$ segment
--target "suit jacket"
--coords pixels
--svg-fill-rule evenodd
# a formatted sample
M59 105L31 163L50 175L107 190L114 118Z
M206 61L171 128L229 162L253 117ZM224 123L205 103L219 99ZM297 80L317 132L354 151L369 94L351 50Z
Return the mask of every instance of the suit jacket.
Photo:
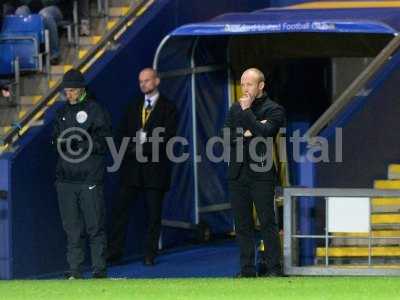
M171 164L168 159L166 153L166 145L170 138L176 135L177 125L177 115L175 106L164 97L160 95L143 129L146 133L148 139L153 137L156 128L161 128L162 132L158 135L164 139L159 145L158 150L153 153L153 148L151 142L146 142L142 144L130 141L127 152L124 158L121 171L121 183L130 186L168 190L169 188L171 173ZM142 111L144 103L144 98L139 98L132 104L128 106L122 120L119 132L119 138L127 137L134 138L142 127ZM139 157L137 151L147 157L148 162L140 162L137 158ZM158 155L158 161L153 161L152 156L156 159Z
M273 141L280 128L285 125L285 113L284 108L264 95L253 102L250 108L242 110L239 103L234 103L229 110L224 127L229 129L230 153L230 157L228 171L228 180L237 180L242 172L247 172L248 176L256 180L266 180L270 181L275 180L276 173L273 163ZM244 133L248 130L252 133L252 137L245 137ZM252 144L256 145L253 148Z

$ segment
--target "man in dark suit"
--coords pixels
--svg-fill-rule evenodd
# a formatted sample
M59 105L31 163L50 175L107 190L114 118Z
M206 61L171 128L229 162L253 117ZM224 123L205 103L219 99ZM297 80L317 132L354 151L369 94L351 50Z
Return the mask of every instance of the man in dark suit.
M253 208L253 202L261 225L261 235L266 247L266 254L267 276L281 276L281 253L277 226L275 221L274 200L274 190L276 179L276 174L273 164L272 148L274 138L285 122L285 113L282 107L268 98L264 91L265 85L265 77L260 70L253 68L245 71L241 78L241 87L243 95L238 102L233 104L229 111L224 127L229 129L230 135L230 161L228 171L228 183L231 203L235 221L235 227L240 250L240 262L241 270L237 277L256 277Z
M162 204L165 193L169 188L170 180L170 163L167 157L166 146L168 140L176 134L177 123L175 106L159 93L158 88L160 80L155 70L147 68L140 72L139 81L141 92L145 95L128 107L121 123L120 132L120 137L137 137L134 143L130 143L122 165L121 174L121 187L120 196L113 210L111 238L109 244L109 252L108 261L115 262L122 258L126 234L126 229L129 218L128 214L130 205L141 193L144 197L147 209L148 225L146 236L144 254L144 264L149 266L154 265L154 260L157 254L158 242L161 226ZM163 139L156 148L151 140L157 136L157 131L162 132L158 135ZM142 159L147 158L147 163Z

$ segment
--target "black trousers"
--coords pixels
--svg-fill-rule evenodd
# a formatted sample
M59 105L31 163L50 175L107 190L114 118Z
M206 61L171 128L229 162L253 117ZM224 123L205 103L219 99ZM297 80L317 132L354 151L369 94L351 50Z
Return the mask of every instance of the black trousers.
M265 258L268 269L273 269L280 268L281 262L281 253L278 230L275 217L274 200L275 187L273 181L256 181L245 174L247 172L242 172L238 179L229 181L229 190L231 202L235 223L236 237L240 250L240 260L241 272L246 273L256 273L255 260L255 241L253 211L253 202L256 209L261 228L261 236L264 242L266 249L266 256Z
M106 269L106 248L105 215L105 210L103 194L103 186L99 185L78 184L64 183L56 183L59 206L63 227L66 233L67 239L67 260L69 265L70 271L80 273L82 265L85 259L86 235L89 239L93 272L104 272Z
M109 256L122 256L126 238L127 227L129 220L129 212L131 204L138 198L140 194L144 194L148 220L148 224L144 246L144 253L146 257L153 258L157 255L158 243L161 227L162 205L165 192L163 190L151 189L148 188L144 189L132 186L123 186L120 191L120 195L113 209L112 218L112 227L108 250Z

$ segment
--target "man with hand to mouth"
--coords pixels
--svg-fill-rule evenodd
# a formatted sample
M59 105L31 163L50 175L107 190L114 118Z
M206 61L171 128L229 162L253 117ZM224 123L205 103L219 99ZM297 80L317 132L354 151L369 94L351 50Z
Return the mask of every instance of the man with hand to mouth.
M228 169L228 182L229 192L235 223L236 235L240 250L240 272L237 277L256 277L254 227L253 210L254 203L261 226L261 236L266 246L266 254L267 276L282 276L281 257L281 252L277 225L275 220L274 201L276 173L273 163L272 149L271 145L280 128L285 125L285 112L283 107L271 100L264 91L266 84L264 74L256 68L252 68L245 71L241 78L241 87L243 95L238 102L232 105L226 118L225 127L229 129L230 135L230 163ZM243 153L242 157L237 156L238 152Z

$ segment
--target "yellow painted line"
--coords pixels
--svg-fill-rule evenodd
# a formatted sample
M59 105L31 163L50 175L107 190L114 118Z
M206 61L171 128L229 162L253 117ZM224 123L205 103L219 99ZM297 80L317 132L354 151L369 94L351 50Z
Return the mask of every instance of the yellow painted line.
M389 173L400 173L400 164L390 164L389 167Z
M49 88L51 88L56 87L54 86L58 83L57 82L56 80L51 80L47 83L49 84Z
M84 66L81 70L82 73L84 73L90 68L92 64L102 56L105 52L105 47L104 47L99 51L97 52L89 63Z
M36 114L35 115L33 119L34 120L36 120L40 119L43 115L46 109L44 109L46 108L42 109Z
M94 55L94 59L89 63L84 66L81 70L82 73L84 73L90 68L92 64L104 54L105 50L104 48L98 52ZM136 16L140 16L141 15L153 4L154 0L147 2L145 6L144 6L137 12ZM107 30L111 30L117 23L117 20L110 20L112 21L108 21L106 26ZM136 18L134 18L128 22L127 25L128 26L132 25ZM125 10L126 14L129 12L130 8L129 6L125 7L124 8L124 12ZM101 40L101 36L97 36L93 38L98 38L97 42L96 43ZM79 59L83 58L81 51L79 51Z
M375 231L372 231L371 234L372 237L400 237L400 230L379 230ZM340 237L352 237L356 238L361 237L368 237L369 235L368 233L352 232L353 233L343 232L336 232L331 234Z
M94 56L95 60L99 59L105 52L105 48L102 49L95 54Z
M33 101L32 102L33 104L37 104L42 98L42 96L33 96Z
M92 45L95 45L101 41L102 37L103 36L95 36L91 37L90 41Z
M111 7L109 12L111 16L120 17L124 16L129 12L130 8L130 6L119 6L117 7Z
M141 16L147 9L147 7L145 6L141 8L136 14L137 17Z
M91 64L86 64L83 68L82 66L81 72L84 73L90 68Z
M107 24L107 29L110 30L117 24L117 21L108 21Z
M67 72L68 71L73 68L73 65L67 64L68 65L64 65L52 66L52 68L51 72L54 74L63 74Z
M24 117L26 115L27 111L25 110L21 110L18 114L18 118L20 119Z
M88 52L88 50L79 50L79 54L78 55L79 59L81 59L85 57Z
M153 4L154 0L150 1L148 1L136 14L136 16L140 16Z
M391 198L387 197L389 198L373 198L372 201L372 205L375 206L394 206L399 205L400 207L400 198Z
M400 214L376 214L371 216L371 220L372 224L395 224L400 223Z
M400 180L375 180L374 183L374 188L377 189L400 189Z
M30 128L30 125L28 124L26 125L19 131L19 135L23 136L22 135Z
M368 247L332 247L328 249L328 256L331 257L367 257L369 253ZM377 257L400 256L400 247L371 247L371 255ZM326 248L317 248L316 255L319 257L324 257L326 253Z
M121 7L122 16L123 14L124 16L127 15L130 9L130 7L128 6L125 6Z
M54 104L59 95L57 93L47 104L47 106L50 106Z
M123 26L120 31L119 31L114 35L114 39L115 41L119 39L122 34L126 31L128 26Z
M7 126L3 128L3 133L9 133L7 132L11 131L12 127L11 126Z
M21 101L24 103L29 102L29 104L35 104L39 102L41 100L42 96L38 95L34 96L23 96L21 97Z
M63 68L64 73L68 72L69 70L73 68L73 65L64 65Z
M131 19L133 20L128 21L126 26L128 27L132 25L136 19L136 18Z
M292 9L331 9L352 8L391 8L400 7L400 1L342 1L334 1L324 2L311 2L294 5L285 8Z

